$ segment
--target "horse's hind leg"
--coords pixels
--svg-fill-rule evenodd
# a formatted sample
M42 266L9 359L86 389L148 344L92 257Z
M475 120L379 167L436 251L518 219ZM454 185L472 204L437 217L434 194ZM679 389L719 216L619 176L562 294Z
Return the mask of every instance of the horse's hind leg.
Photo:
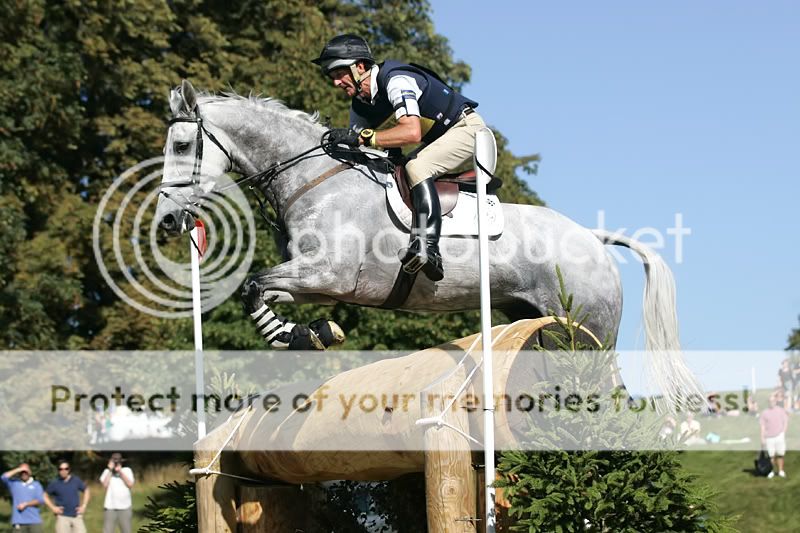
M281 316L276 314L269 308L258 283L248 280L244 285L242 291L242 297L246 310L253 320L259 333L269 345L276 349L307 350L324 350L332 345L341 344L345 337L340 327L334 322L323 319L319 319L312 322L307 326L291 322Z

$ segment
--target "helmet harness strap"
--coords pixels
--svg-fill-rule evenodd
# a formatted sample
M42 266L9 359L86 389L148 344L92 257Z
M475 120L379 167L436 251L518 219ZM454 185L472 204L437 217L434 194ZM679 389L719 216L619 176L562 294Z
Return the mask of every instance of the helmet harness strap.
M362 90L362 81L370 76L372 70L367 68L363 75L358 72L357 65L358 61L349 66L352 75L356 86L357 94L360 94Z

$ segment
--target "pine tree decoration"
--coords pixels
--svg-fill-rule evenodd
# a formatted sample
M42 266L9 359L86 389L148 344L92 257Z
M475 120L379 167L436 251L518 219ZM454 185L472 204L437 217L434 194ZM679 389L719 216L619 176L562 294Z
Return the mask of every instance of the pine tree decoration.
M620 395L621 387L615 387L615 353L602 344L598 344L580 329L586 317L568 292L559 269L561 313L550 312L559 319L557 325L546 333L544 350L550 372L549 380L534 387L531 392L533 399L549 392L544 411L533 410L523 450L501 452L497 469L501 479L497 482L509 504L510 531L596 532L643 531L730 531L730 520L714 517L713 492L695 483L694 477L684 472L675 451L635 451L658 448L657 418L651 414L635 412L627 407L627 393ZM560 401L554 402L555 389Z

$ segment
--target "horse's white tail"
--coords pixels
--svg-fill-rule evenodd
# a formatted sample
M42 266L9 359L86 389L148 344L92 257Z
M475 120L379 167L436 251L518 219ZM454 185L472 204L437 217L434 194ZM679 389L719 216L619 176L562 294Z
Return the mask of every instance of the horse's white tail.
M646 281L643 304L643 316L646 340L645 347L649 355L647 365L647 377L649 382L662 392L670 410L674 410L688 400L695 402L700 401L704 398L700 384L687 366L681 352L676 307L674 278L669 267L660 255L641 243L623 235L602 230L591 230L605 244L624 246L636 252L642 259L645 267Z

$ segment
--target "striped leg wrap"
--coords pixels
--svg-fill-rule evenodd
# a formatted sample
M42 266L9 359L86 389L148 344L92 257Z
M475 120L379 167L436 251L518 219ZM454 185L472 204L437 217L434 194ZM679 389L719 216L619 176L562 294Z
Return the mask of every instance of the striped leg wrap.
M270 346L276 349L287 349L292 339L292 331L297 325L276 314L264 303L259 309L251 314L252 317L260 334Z

